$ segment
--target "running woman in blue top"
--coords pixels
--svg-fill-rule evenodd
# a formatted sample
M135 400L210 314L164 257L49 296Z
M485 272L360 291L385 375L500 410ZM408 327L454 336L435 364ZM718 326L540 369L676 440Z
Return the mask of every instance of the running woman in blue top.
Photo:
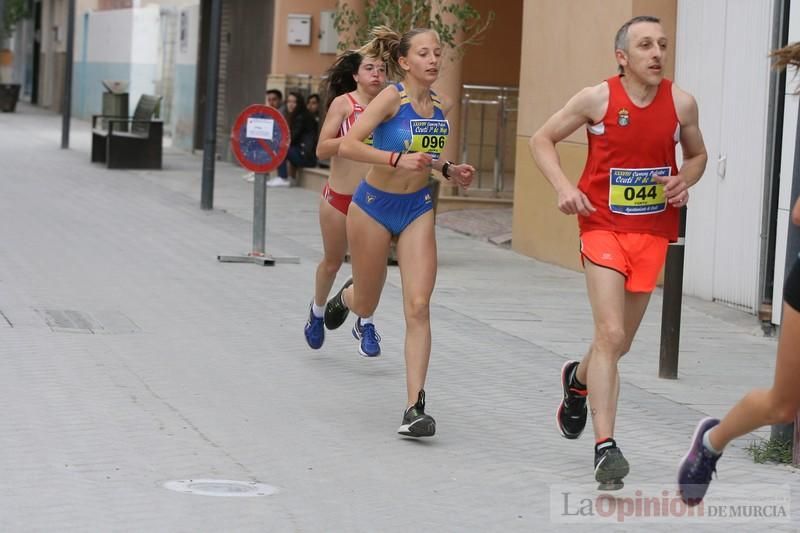
M783 316L778 344L776 365L773 386L768 389L755 389L746 394L721 420L709 417L703 419L698 423L689 448L679 465L678 484L681 497L690 506L698 505L706 494L718 461L728 443L763 426L791 422L800 408L800 256L794 262L784 283L784 293ZM776 60L775 68L781 68L790 65L800 69L800 41L772 52ZM791 216L792 222L800 227L800 197L795 201ZM789 231L800 231L796 228Z
M435 421L425 410L425 383L431 348L429 307L437 270L437 258L432 194L428 184L431 168L461 187L469 187L476 169L467 164L455 164L440 158L449 133L449 125L445 117L450 106L430 89L437 79L442 61L442 47L437 33L429 29L415 29L401 35L386 27L376 27L371 32L371 41L360 50L363 56L383 58L390 78L403 80L384 89L370 104L342 141L339 156L373 165L356 190L347 215L347 233L352 261L353 278L326 305L325 326L333 330L343 323L351 308L358 317L371 316L377 308L384 282L386 264L392 238L396 237L406 325L405 352L408 403L398 433L406 436L425 437L435 435ZM373 137L373 146L362 143L371 133Z

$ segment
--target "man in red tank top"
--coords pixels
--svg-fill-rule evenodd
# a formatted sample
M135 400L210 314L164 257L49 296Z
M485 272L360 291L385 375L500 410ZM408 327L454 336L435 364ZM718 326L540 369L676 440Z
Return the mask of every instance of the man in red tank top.
M591 406L595 443L595 478L603 489L619 489L630 468L613 438L619 390L618 360L629 350L665 260L668 242L678 238L679 210L688 201L688 189L700 179L708 159L698 123L698 109L693 97L662 76L668 41L658 18L637 16L621 26L614 43L620 74L577 93L534 134L529 144L536 163L558 194L558 208L565 214L578 216L581 241L581 253L595 328L593 341L583 361L566 361L561 374L563 397L557 412L557 424L564 438L577 439L585 427L587 416L587 396ZM586 165L576 187L561 169L556 144L584 125L587 130L589 151ZM684 164L676 168L675 144L681 143Z

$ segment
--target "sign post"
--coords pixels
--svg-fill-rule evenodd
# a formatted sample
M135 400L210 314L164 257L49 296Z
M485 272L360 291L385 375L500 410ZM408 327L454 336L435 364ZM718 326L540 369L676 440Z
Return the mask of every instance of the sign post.
M231 145L233 153L241 165L255 173L254 188L253 237L252 250L245 255L235 256L218 256L219 262L253 263L265 266L272 266L277 262L299 263L299 257L287 257L275 258L265 252L266 217L266 175L277 168L287 155L290 141L288 126L282 115L277 109L263 105L251 105L240 113L231 131Z

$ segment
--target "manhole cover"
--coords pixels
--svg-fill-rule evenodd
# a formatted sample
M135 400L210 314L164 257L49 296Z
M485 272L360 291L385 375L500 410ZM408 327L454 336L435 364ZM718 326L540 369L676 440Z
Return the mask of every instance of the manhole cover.
M165 488L178 492L200 495L223 497L254 497L267 496L277 493L277 488L266 484L255 482L247 482L228 480L200 479L194 480L183 480L169 481L164 484Z

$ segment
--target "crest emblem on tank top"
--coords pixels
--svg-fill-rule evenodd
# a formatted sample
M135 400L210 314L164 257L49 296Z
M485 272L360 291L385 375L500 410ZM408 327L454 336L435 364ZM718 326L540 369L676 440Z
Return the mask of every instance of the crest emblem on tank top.
M617 121L619 126L624 127L629 125L629 112L625 108L621 108L618 112L618 116Z
M620 126L624 127L631 123L631 117L629 112L628 114L628 110L623 107L617 113L617 122Z

